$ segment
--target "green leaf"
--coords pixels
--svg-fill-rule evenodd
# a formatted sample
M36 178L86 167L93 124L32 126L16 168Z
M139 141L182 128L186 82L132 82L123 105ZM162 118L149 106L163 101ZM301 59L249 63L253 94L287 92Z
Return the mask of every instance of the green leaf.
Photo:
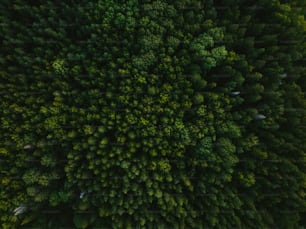
M74 225L78 228L83 228L81 229L87 228L89 224L89 219L88 221L87 217L79 215L75 215L73 219Z
M26 217L22 220L21 225L23 225L27 224L34 220L35 217L32 215Z

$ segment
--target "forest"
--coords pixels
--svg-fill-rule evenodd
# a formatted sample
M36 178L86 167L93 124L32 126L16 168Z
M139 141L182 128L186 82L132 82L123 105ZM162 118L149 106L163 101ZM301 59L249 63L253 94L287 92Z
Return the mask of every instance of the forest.
M304 0L117 0L0 0L0 11L0 125L0 228L7 229L31 228L52 229L84 228L105 229L111 228L186 229L192 228L203 229L306 229L306 56L306 4Z

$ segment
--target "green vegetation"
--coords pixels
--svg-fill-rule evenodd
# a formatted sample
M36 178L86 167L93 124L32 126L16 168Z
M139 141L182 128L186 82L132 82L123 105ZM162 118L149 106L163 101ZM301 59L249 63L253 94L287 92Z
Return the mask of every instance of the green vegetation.
M188 228L281 228L285 229L304 228L306 209L306 153L306 123L305 76L306 28L304 3L300 0L214 0L202 1L194 0L116 1L110 0L16 1L0 0L0 35L2 43L0 61L0 116L1 120L0 139L0 228Z

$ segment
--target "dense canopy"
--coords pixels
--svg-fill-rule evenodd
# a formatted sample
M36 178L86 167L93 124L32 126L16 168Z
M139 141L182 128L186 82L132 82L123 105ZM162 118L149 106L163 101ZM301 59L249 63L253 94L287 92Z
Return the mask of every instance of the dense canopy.
M306 176L305 172L306 132L305 68L306 36L305 7L302 0L167 0L139 1L91 0L87 1L75 0L49 1L0 0L0 37L2 42L0 60L0 144L0 228L185 228L298 228L306 224Z

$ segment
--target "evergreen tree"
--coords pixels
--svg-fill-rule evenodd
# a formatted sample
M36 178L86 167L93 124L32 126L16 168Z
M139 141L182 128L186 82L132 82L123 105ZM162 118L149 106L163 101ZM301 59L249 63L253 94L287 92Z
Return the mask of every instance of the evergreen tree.
M0 85L1 142L0 149L0 224L2 228L21 228L25 227L56 228L70 227L81 228L298 228L305 225L305 142L305 69L304 65L306 24L302 1L267 1L222 0L210 1L185 0L173 1L155 0L151 2L131 0L125 1L102 0L86 1L2 1L0 5L1 32Z

